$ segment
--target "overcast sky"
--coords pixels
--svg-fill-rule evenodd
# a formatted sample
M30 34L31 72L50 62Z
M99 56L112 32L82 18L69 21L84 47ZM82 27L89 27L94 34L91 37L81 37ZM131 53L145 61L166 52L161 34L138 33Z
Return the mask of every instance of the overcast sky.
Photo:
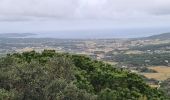
M43 32L63 30L90 30L103 29L101 30L108 29L122 29L145 28L169 28L170 24L170 0L0 0L0 32Z

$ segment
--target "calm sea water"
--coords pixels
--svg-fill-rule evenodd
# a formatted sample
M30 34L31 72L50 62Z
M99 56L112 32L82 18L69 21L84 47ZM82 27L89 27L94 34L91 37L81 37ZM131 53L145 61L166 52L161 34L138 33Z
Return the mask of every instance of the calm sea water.
M53 38L70 39L92 39L109 38L130 38L145 37L154 35L164 33L170 32L170 28L165 28L167 29L130 29L114 30L96 30L80 31L63 31L49 32L45 32L37 33L37 35L31 36L29 37L38 38Z

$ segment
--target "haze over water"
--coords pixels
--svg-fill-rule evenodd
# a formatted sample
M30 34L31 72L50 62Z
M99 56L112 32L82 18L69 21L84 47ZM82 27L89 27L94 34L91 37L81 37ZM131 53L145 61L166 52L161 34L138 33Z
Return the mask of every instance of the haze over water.
M85 30L69 31L61 31L49 32L45 32L35 33L38 35L32 36L29 37L33 38L52 38L69 39L94 39L111 38L132 38L145 37L154 35L164 33L170 32L170 29L168 28L162 28L164 29L160 28L149 29L144 28L146 29L124 29L120 30L122 29L112 30Z

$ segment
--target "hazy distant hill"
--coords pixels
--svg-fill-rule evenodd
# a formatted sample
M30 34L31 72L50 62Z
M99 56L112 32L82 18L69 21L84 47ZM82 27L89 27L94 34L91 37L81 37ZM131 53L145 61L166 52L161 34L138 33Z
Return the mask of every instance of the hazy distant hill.
M164 34L155 35L143 38L144 39L159 39L163 40L170 39L170 33L162 33Z
M37 34L29 33L0 33L0 38L11 38L24 37L35 35Z

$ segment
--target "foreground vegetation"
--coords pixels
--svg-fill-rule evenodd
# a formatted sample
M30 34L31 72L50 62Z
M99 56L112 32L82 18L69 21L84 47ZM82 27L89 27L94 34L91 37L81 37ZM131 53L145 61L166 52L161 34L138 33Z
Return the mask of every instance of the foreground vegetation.
M161 83L160 91L161 89L165 94L168 98L169 97L170 100L170 78L166 80Z
M161 91L152 88L147 85L140 76L122 69L117 68L109 64L104 63L100 61L93 60L88 57L80 55L76 55L55 53L55 51L51 50L46 50L41 53L38 53L34 51L30 52L26 52L21 54L17 53L13 54L9 54L5 57L0 59L0 99L5 100L7 99L12 100L81 100L140 100L166 100L166 98Z

